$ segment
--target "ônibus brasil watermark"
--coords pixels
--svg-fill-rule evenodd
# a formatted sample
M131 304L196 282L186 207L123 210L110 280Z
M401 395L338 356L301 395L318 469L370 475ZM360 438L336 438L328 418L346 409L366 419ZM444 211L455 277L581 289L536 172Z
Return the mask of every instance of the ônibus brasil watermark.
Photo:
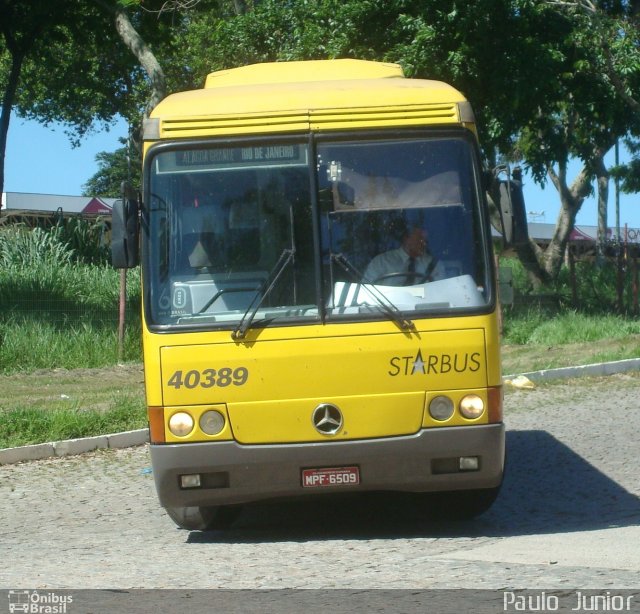
M8 594L10 614L18 613L31 614L69 614L68 606L73 602L73 596L50 591L32 590L9 590Z

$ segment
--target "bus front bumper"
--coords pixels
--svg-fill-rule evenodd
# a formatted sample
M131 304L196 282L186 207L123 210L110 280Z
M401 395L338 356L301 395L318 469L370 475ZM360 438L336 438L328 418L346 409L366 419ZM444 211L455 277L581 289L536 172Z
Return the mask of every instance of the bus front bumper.
M503 423L479 426L423 429L414 435L390 438L350 441L272 445L242 445L232 441L183 444L151 444L151 455L154 477L160 503L165 507L211 506L234 504L284 497L294 497L325 493L364 491L394 491L417 492L482 489L498 487L502 481L505 453L505 433ZM305 469L358 467L359 484L304 488L302 475ZM182 476L196 476L200 486L184 488ZM477 468L469 468L469 459L477 458Z

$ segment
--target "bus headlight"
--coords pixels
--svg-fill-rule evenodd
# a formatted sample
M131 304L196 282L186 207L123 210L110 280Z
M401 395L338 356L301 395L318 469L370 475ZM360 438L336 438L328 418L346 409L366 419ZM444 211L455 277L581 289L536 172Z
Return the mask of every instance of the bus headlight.
M481 416L484 411L484 403L481 397L475 394L470 394L462 398L459 407L460 412L466 419L475 419Z
M432 418L439 421L444 421L448 419L453 415L454 409L453 401L445 396L441 395L433 398L429 404L429 412Z
M194 420L187 412L177 412L170 417L168 425L170 431L174 436L183 437L189 434L194 429Z
M221 413L215 410L209 410L204 412L200 418L199 423L201 430L208 435L217 435L222 431L225 425L225 418Z

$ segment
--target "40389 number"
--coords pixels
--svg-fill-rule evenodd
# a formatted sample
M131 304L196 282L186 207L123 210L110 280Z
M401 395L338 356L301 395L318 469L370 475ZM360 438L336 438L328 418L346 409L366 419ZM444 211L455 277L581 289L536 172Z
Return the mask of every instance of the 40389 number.
M202 371L196 370L191 370L184 372L181 369L173 373L167 382L167 386L179 389L183 387L189 389L199 388L226 387L231 385L238 386L244 385L248 379L249 373L247 367L238 367L234 369L227 367L217 369L210 368Z

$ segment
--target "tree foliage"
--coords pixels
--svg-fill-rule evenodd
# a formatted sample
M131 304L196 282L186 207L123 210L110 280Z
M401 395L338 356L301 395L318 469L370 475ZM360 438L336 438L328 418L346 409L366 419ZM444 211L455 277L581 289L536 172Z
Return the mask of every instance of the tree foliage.
M523 164L539 182L549 181L556 187L561 206L552 243L544 253L531 244L521 255L537 278L556 277L576 215L597 178L600 198L604 203L610 174L603 157L618 138L631 139L632 149L639 135L640 47L638 0L439 0L149 0L82 0L35 2L0 0L0 22L13 24L1 29L6 43L0 54L0 85L8 92L13 57L21 59L21 87L14 100L20 114L46 122L63 121L73 127L78 138L97 121L107 122L118 112L131 120L138 118L151 94L200 87L209 72L255 62L348 57L399 62L408 76L446 80L465 93L475 109L484 155L489 165L506 158ZM638 185L638 162L614 171L628 190ZM120 37L114 25L122 14L133 30ZM583 166L574 179L568 177L568 160L578 158ZM47 16L56 13L66 17L43 24L37 18L46 8ZM105 167L122 161L105 157L99 162Z
M558 74L569 69L566 58L557 44L571 32L571 22L537 2L520 0L481 0L466 4L455 0L428 1L408 0L321 0L317 2L264 0L253 11L230 18L205 13L193 16L178 48L181 52L181 64L190 66L194 77L201 83L208 72L255 62L320 58L351 57L399 62L408 76L446 80L460 89L472 100L479 122L483 144L489 158L513 149L515 136L529 118L534 117L554 88Z
M2 88L2 105L0 119L0 193L4 184L4 160L10 117L17 95L28 95L28 89L23 86L22 76L26 68L31 64L42 63L45 58L53 58L49 53L49 46L56 46L65 36L74 35L68 32L66 24L67 19L73 20L80 17L77 1L68 2L67 10L57 10L44 0L36 0L32 2L4 0L0 0L0 33L3 45L0 49L0 84Z
M130 140L120 139L123 146L112 152L101 152L96 155L96 161L98 165L98 170L83 186L83 195L90 196L116 198L121 197L121 185L124 180L128 181L134 189L139 190L141 186L141 161L137 151L132 145Z
M208 71L255 62L313 58L352 57L400 62L408 76L446 80L465 93L474 106L486 160L493 165L501 156L522 163L541 184L549 180L556 187L561 206L554 237L545 252L532 244L520 253L537 279L557 276L577 214L597 177L601 202L606 202L609 174L603 159L618 137L638 134L638 116L629 102L637 88L640 66L632 59L638 50L629 4L614 0L594 5L594 12L583 9L588 0L572 2L542 2L538 0L479 0L469 4L454 0L320 0L316 2L265 0L243 14L225 18L211 14L194 15L178 48L184 51L182 63L192 67L194 77L202 80ZM567 176L569 159L580 159L584 166L573 180Z
M3 186L4 155L11 111L44 124L61 123L67 126L69 136L75 144L96 125L108 126L118 114L139 125L141 112L152 92L157 92L156 101L167 93L162 88L162 75L158 76L159 64L145 63L153 45L157 46L161 57L170 57L172 18L170 14L156 14L135 5L127 9L117 0L0 0L0 43L0 84L3 96L2 114L0 118L0 191ZM145 5L161 7L160 0L148 0Z

